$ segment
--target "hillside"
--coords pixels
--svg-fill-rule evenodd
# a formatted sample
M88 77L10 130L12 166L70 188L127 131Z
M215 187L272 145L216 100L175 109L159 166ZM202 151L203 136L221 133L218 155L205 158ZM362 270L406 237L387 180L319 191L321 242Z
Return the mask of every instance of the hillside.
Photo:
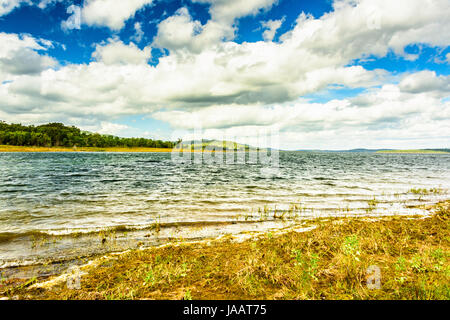
M252 151L263 151L267 149L262 149L251 146L244 144L237 143L237 142L221 140L206 140L204 139L202 140L183 141L179 146L187 150L191 149L192 150L200 150L211 149L220 150L221 148L224 150L247 151L251 150Z
M173 148L176 144L173 142L140 138L122 138L110 135L102 135L97 133L85 132L74 126L66 126L61 123L52 123L36 126L26 126L19 124L9 124L0 120L0 145L19 146L46 147L87 147L106 148L117 147L134 148L138 147L147 148Z

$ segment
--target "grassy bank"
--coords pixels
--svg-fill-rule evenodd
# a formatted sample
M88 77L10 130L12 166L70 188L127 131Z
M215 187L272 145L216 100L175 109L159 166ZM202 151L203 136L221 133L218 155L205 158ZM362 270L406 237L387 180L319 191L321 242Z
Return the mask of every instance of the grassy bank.
M171 152L173 149L161 148L148 148L136 147L132 148L116 147L107 148L87 147L74 148L64 147L38 147L18 146L0 145L0 152Z
M283 234L269 233L241 242L226 240L190 244L180 243L163 247L132 251L119 255L100 259L95 266L85 267L82 271L87 273L81 277L81 290L68 289L65 282L50 286L37 287L32 285L34 280L14 286L4 286L1 295L23 299L446 299L450 299L450 257L449 234L450 201L430 209L436 214L429 218L384 218L380 220L350 219L317 220L311 223L317 226L314 230L302 233L292 231ZM367 280L371 273L366 271L371 265L379 268L381 279L381 289L371 289L367 287Z

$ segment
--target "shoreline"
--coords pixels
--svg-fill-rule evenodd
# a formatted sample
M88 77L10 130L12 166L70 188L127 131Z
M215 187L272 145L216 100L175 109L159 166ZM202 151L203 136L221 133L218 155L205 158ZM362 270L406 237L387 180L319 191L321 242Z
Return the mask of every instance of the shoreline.
M428 209L435 214L428 218L394 217L371 220L359 218L337 218L313 221L308 227L315 227L300 233L293 230L282 230L256 235L250 235L238 240L228 237L216 240L204 240L200 242L166 244L159 247L132 250L95 259L81 269L81 290L75 290L66 288L67 274L45 280L44 284L36 285L37 279L0 288L0 296L15 297L22 299L233 299L443 299L450 300L449 274L449 230L450 200ZM382 276L382 287L379 291L366 289L366 269L372 265L379 266Z
M68 147L46 147L26 146L22 146L0 145L0 153L50 153L54 152L87 153L92 152L97 153L122 153L171 153L174 149L166 148L125 147L107 147L103 148L99 147L78 147L74 148ZM383 150L370 153L368 154L411 154L442 155L449 155L450 152L439 151L435 150ZM179 152L223 152L218 150L183 150L175 149L178 153ZM279 150L279 152L317 152L315 151L293 151ZM264 152L266 150L260 150L260 152ZM245 150L237 150L241 152Z
M56 153L60 152L77 153L170 153L174 151L184 153L196 153L200 152L204 153L207 152L212 153L225 152L220 150L201 150L197 149L191 150L163 148L156 148L134 147L129 148L127 147L107 147L103 148L97 147L80 147L76 148L64 147L44 147L24 146L20 146L0 145L0 153ZM238 150L239 152L243 152L244 150ZM264 150L259 151L263 152ZM247 152L249 150L245 150Z
M68 147L38 147L18 146L0 145L0 152L12 153L25 152L35 153L50 152L69 152L73 153L80 152L127 152L160 153L170 153L174 149L162 148L146 148L136 147L134 148L116 147L107 148L89 147L72 148Z

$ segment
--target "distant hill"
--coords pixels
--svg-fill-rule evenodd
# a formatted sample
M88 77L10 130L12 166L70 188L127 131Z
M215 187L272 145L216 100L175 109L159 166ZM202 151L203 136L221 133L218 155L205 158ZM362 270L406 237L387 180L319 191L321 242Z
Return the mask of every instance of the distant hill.
M27 126L20 124L9 124L0 120L0 145L18 146L55 147L87 147L108 148L121 147L134 148L138 147L143 148L152 148L173 149L178 143L184 150L203 150L207 148L212 148L219 150L252 151L267 151L276 149L252 147L252 146L231 141L209 140L204 139L200 140L174 142L148 139L142 138L123 138L111 135L105 135L83 131L74 126L67 126L61 123L52 123L35 126L31 125ZM329 152L368 153L450 153L450 149L446 148L438 149L408 150L380 149L368 149L361 148L349 150L296 150L299 152Z
M450 149L424 149L426 150L439 151L447 153L450 153Z
M240 144L236 142L231 141L219 140L207 140L205 139L201 140L183 141L177 146L183 149L190 150L203 150L207 148L213 148L217 150L221 148L224 150L247 151L263 151L268 149L259 148L251 146L244 144Z
M297 150L295 151L302 152L317 152L340 153L409 153L413 154L430 153L442 154L443 153L450 153L450 149L427 149L407 150L385 149L370 149L358 148L360 149L342 150Z
M450 149L418 149L416 150L383 150L376 152L379 153L394 153L413 154L445 154L450 153Z
M327 151L330 152L341 152L358 153L373 153L385 151L391 151L391 149L369 149L360 148L356 149L347 150L335 151Z
M389 151L389 149L370 149L358 148L360 149L342 150L322 150L318 149L314 150L306 150L308 149L301 150L297 150L295 151L310 152L319 152L338 153L343 153L341 152L350 153L373 153L381 151Z

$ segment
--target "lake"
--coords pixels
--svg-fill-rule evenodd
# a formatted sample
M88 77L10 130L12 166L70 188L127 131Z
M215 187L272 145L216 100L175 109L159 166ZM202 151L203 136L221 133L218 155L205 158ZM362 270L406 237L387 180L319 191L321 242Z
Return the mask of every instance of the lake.
M180 163L172 161L170 153L0 153L0 264L4 277L28 277L32 274L47 275L100 254L132 248L151 246L179 240L194 240L253 231L263 231L290 226L300 221L320 217L342 215L370 216L427 214L425 210L417 209L417 205L432 204L449 197L450 181L450 154L401 154L280 152L279 167L268 175L262 164L210 164ZM438 188L432 192L418 192L410 189L431 189Z

